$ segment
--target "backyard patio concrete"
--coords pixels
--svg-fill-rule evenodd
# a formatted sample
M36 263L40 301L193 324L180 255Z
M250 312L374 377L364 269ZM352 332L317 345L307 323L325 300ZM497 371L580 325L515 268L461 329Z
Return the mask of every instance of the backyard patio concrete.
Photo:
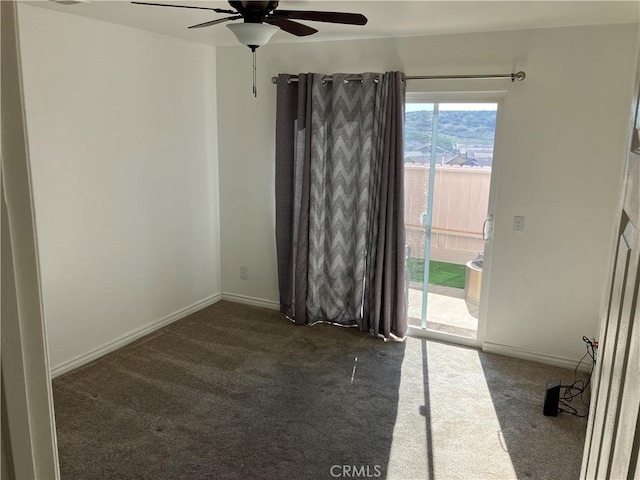
M429 285L427 316L427 329L470 338L476 338L478 325L478 306L466 302L463 289L433 285ZM408 312L410 326L421 326L422 297L423 298L422 285L411 283L409 290L408 301L409 305Z

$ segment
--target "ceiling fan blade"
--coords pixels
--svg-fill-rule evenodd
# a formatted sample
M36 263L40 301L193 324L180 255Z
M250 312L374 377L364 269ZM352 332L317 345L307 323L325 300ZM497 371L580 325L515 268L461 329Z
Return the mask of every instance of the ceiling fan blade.
M231 10L215 8L184 5L178 5L164 4L147 2L131 1L132 4L152 6L168 7L175 8L179 8L196 9L213 11L217 13L237 14L238 12Z
M289 20L285 18L277 18L269 17L265 19L265 22L274 25L291 34L298 36L306 36L311 35L318 32L318 30L303 24Z
M322 11L310 11L288 10L275 10L272 14L273 17L301 20L316 21L332 23L336 23L356 25L365 25L368 20L364 15L360 14Z
M188 27L188 29L193 29L206 27L215 25L226 22L231 20L235 20L243 18L243 17L238 15L238 16L227 17L206 22Z

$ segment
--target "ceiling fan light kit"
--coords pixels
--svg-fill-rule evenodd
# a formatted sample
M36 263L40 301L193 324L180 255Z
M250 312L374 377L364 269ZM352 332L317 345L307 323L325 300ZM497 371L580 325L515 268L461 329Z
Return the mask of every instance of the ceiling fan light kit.
M239 23L226 25L235 35L240 43L249 47L252 51L253 63L252 69L253 79L253 96L257 97L256 59L256 49L261 46L266 44L279 29L279 28L272 25L261 23Z
M242 0L229 0L229 4L233 10L187 5L176 5L134 1L130 3L141 5L191 9L208 10L218 13L231 14L232 16L210 21L187 27L191 29L207 27L233 20L243 19L245 23L240 23L227 25L236 36L239 42L249 47L253 54L253 94L257 97L256 80L256 49L261 46L267 44L273 35L279 30L301 37L311 35L319 30L295 21L300 20L352 25L363 25L367 24L367 19L363 14L323 11L277 10L279 2L275 0L262 0L258 1Z
M271 38L279 29L278 27L272 25L261 23L236 23L227 25L227 26L235 35L240 43L249 47L253 52L257 48L268 43Z

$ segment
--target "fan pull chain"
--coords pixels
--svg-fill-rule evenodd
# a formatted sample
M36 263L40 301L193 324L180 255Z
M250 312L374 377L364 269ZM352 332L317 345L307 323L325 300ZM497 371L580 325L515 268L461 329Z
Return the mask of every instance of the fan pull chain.
M257 99L257 87L256 82L257 84L256 71L256 49L253 49L252 53L253 57L253 94Z

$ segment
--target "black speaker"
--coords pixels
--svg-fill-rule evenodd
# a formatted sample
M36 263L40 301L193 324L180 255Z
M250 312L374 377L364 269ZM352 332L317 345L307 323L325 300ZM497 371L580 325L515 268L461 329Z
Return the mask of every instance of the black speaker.
M561 380L552 380L547 383L544 402L543 413L546 416L558 416L558 411L560 396Z

